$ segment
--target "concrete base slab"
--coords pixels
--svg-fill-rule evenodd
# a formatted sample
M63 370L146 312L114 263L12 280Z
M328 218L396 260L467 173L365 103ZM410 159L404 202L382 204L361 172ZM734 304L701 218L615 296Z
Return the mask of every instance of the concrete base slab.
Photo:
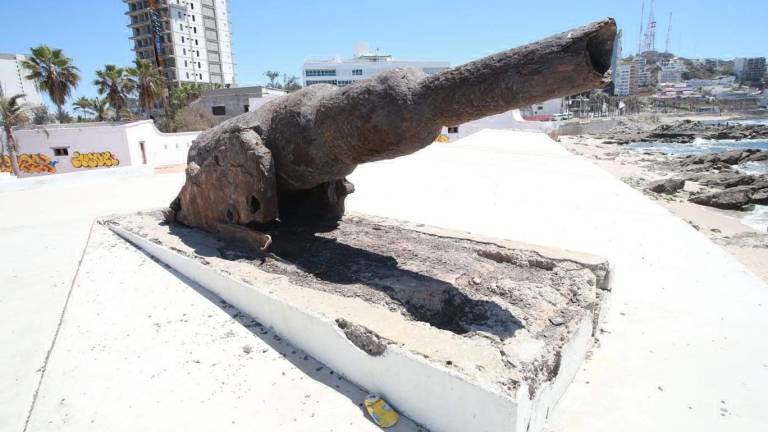
M494 239L471 239L467 235L434 228L414 226L381 219L374 221L358 216L346 218L332 234L315 234L304 237L293 232L275 232L273 249L279 257L251 256L199 231L164 223L158 214L145 214L108 219L109 226L118 234L252 316L333 369L370 391L380 393L400 411L435 431L538 431L586 356L609 281L607 263L595 256L552 250L521 249L522 245Z
M360 404L366 393L223 300L157 263L103 227L95 226L37 396L27 431L237 431L241 430L290 431L375 431L381 430L368 420ZM404 417L395 432L418 432L420 428Z

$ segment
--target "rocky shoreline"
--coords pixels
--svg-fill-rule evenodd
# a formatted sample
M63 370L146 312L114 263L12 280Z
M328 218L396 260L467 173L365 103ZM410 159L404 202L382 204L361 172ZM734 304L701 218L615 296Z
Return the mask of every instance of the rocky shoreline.
M563 136L558 139L564 147L574 153L590 159L599 166L655 201L724 248L763 280L768 282L768 233L764 224L748 225L745 221L755 214L762 214L762 205L768 205L768 175L755 175L742 171L745 163L749 163L750 169L756 164L768 164L768 151L755 149L739 150L688 156L672 155L651 150L639 151L630 147L613 143L613 139L594 136ZM642 125L628 126L639 129ZM758 212L750 212L754 207Z
M768 139L768 125L746 125L734 123L718 124L709 124L699 121L683 120L673 123L663 124L649 130L644 129L625 124L618 127L601 137L605 139L605 143L623 145L632 143L643 142L693 143L696 139L713 140L730 140L734 141L764 139Z
M674 173L673 177L653 182L646 188L652 192L673 195L684 189L686 182L693 182L699 188L689 193L688 202L728 210L749 210L749 205L768 205L768 176L744 174L735 167L746 162L768 162L768 151L752 149L745 149L698 155L670 158L658 164L661 169Z

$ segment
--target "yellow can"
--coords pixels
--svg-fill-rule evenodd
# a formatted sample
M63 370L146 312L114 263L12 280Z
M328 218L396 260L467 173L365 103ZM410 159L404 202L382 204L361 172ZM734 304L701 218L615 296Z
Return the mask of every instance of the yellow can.
M373 420L375 424L383 428L388 428L393 426L399 421L399 414L385 401L377 394L369 394L364 403L367 411Z

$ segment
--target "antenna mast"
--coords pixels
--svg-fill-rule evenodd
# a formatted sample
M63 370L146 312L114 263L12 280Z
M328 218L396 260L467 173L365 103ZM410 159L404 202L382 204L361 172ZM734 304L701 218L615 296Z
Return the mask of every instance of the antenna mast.
M671 39L672 19L672 13L670 13L669 17L668 28L665 51L666 53L670 53L671 51Z
M650 15L649 14L648 28L646 34L645 51L656 51L656 27L657 23L655 18L654 9L654 0L651 0Z
M644 24L644 12L645 0L642 0L641 15L640 27L640 31L638 45L638 54L642 53L644 42L643 36Z

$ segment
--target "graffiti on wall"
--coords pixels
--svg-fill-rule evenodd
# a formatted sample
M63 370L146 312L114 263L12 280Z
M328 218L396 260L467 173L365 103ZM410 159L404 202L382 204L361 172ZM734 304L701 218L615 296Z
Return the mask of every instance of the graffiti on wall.
M119 165L120 161L110 152L94 152L82 154L78 152L75 152L71 160L72 166L77 169L82 168L87 168L114 167Z
M56 173L56 165L57 161L52 161L50 157L42 154L18 154L18 162L20 171L24 173L37 174L51 174ZM10 156L4 155L0 167L0 171L5 172L11 172L11 165Z

